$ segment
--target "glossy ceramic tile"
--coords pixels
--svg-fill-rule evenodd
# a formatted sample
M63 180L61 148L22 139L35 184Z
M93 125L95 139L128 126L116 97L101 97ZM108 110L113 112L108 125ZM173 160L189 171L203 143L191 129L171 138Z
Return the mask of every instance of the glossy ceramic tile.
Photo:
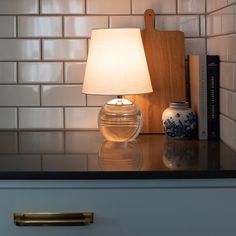
M126 27L135 28L139 28L144 29L144 20L143 16L110 16L110 27L113 28L122 28Z
M103 138L99 132L95 132L92 131L88 132L66 132L65 147L66 152L75 153L87 153L92 154L97 153L101 145L101 140L103 140Z
M225 37L225 43L227 43L227 54L228 52L227 57L228 55L227 59L230 61L236 61L236 42L235 44L236 40L236 34L232 35L230 35Z
M1 149L3 153L17 153L18 149L17 132L0 132L0 149Z
M236 101L236 93L228 90L222 89L220 89L220 96L221 94L220 101L220 109L221 113L222 113L227 116L227 117L236 121L236 111L235 107Z
M45 106L85 106L86 104L86 99L85 94L82 94L82 86L80 85L45 85L43 86L42 87L42 105Z
M87 0L86 2L87 10L87 14L130 14L130 0L121 0L114 2L110 0Z
M207 36L206 35L206 16L204 15L205 16L200 16L200 27L201 35L200 33L201 37Z
M9 83L16 83L17 79L16 70L16 62L0 62L0 84Z
M6 129L17 128L17 109L15 108L0 108L0 129Z
M65 36L68 37L90 37L91 35L91 30L94 29L104 28L108 28L108 17L106 16L75 16L67 16L69 17L65 17L64 24L65 32Z
M185 39L185 53L186 55L195 54L205 54L206 47L205 46L205 39Z
M41 0L41 12L44 14L84 14L85 12L85 0Z
M216 12L216 13L208 15L207 18L207 35L217 35L221 34L222 30L222 15L218 12Z
M84 77L86 66L86 62L66 62L65 65L65 82L68 83L83 83L84 79Z
M110 100L116 97L117 96L110 96L94 95L87 95L87 105L90 106L102 106Z
M60 132L56 131L54 132L36 132L38 133L30 132L26 132L20 133L19 142L19 151L23 153L51 153L63 153L64 151L64 136L63 132Z
M228 115L229 114L228 107L229 100L228 91L222 88L220 90L220 113L226 115Z
M68 155L70 154L65 155L61 154L56 154L58 155L43 155L42 160L42 167L43 171L87 171L87 155L83 154L79 155Z
M164 0L166 1L160 0L132 0L132 13L135 14L143 14L145 10L150 8L154 10L156 12L154 13L171 14L176 14L176 0Z
M179 30L184 32L186 38L187 37L199 37L200 32L199 31L199 16L157 16L156 19L156 24L155 22L156 29L161 30Z
M20 108L19 111L19 128L27 128L46 129L52 129L63 128L63 109L61 108Z
M0 3L0 14L31 14L38 13L38 0L20 0L20 3L19 0L1 0Z
M221 115L220 118L220 128L221 126L220 132L220 136L224 143L225 143L230 146L230 147L235 148L235 142L234 125L234 121L230 119L223 115Z
M49 16L51 17L27 16L20 16L18 19L18 36L21 37L61 37L62 35L62 18L60 17L55 17Z
M178 13L183 14L190 14L195 13L204 14L205 12L205 0L178 0Z
M23 155L25 154L19 155L15 155L9 154L11 155L0 155L0 171L25 171L41 171L41 159L40 155Z
M207 8L207 12L213 11L223 7L226 6L227 6L227 0L206 0Z
M35 40L15 39L0 39L0 60L8 61L25 60L36 60L40 59L40 44L39 40Z
M0 106L37 106L40 104L39 97L39 86L35 85L1 85L0 88Z
M228 56L228 42L227 37L215 37L213 38L208 38L207 43L207 53L210 54L215 55L219 55L222 61L223 60L227 60Z
M86 40L84 39L58 39L54 40L44 40L43 45L43 58L46 60L85 60L87 56L87 47Z
M79 128L84 129L93 128L97 129L98 128L97 123L97 116L100 110L100 108L66 108L65 111L65 128Z
M220 11L220 14L222 14L222 31L223 35L225 33L233 33L235 30L235 6L231 6L226 8L225 8Z
M0 16L0 38L3 37L15 37L16 35L16 18L13 16Z
M22 83L62 83L63 81L63 63L61 62L22 62L18 64L18 74L19 82Z
M226 63L222 62L220 65L220 85L223 89L224 88L231 90L234 88L234 82L235 84L234 77L234 64L232 63Z

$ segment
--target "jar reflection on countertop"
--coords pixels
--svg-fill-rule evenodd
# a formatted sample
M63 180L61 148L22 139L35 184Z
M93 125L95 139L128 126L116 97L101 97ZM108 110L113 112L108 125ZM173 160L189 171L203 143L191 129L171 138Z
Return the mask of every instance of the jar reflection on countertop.
M166 135L170 137L177 138L192 138L196 127L196 116L193 112L189 106L188 102L170 102L170 104L168 108L164 110L163 114L162 115L162 119L165 132Z
M199 149L198 146L198 142L193 142L190 140L183 140L167 139L165 146L164 145L163 157L162 157L164 165L169 169L174 170L190 170L197 169L198 167L199 157L198 153Z
M105 141L102 145L99 152L99 164L101 169L105 171L136 171L141 169L143 160L143 155L142 150L139 144L134 140L135 141L125 142L119 142Z

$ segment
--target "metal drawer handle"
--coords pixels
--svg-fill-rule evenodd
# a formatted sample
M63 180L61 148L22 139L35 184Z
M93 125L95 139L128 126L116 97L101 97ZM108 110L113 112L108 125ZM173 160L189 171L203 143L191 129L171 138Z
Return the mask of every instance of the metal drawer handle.
M14 221L15 225L20 226L84 226L93 223L94 214L92 212L72 213L49 212L33 212L27 213L17 212L15 213L14 214Z

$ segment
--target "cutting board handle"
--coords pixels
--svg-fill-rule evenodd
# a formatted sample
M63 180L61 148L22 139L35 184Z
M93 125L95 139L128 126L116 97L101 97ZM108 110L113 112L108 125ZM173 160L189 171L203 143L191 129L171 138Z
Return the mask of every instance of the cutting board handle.
M151 9L147 9L144 13L145 26L145 30L155 30L155 12Z

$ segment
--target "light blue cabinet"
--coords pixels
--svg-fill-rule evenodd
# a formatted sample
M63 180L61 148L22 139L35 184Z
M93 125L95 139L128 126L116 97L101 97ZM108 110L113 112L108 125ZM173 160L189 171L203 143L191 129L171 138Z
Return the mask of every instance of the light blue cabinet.
M0 235L13 236L40 236L44 235L51 236L90 236L94 235L99 236L110 235L115 236L174 235L188 236L211 235L217 236L228 235L234 235L236 232L236 206L235 202L236 196L236 180L232 179L220 179L216 180L119 180L75 181L62 181L58 180L52 181L19 181L8 181L4 180L0 182ZM85 211L94 212L95 215L93 224L86 226L72 226L24 227L14 226L13 217L14 212L83 212Z

